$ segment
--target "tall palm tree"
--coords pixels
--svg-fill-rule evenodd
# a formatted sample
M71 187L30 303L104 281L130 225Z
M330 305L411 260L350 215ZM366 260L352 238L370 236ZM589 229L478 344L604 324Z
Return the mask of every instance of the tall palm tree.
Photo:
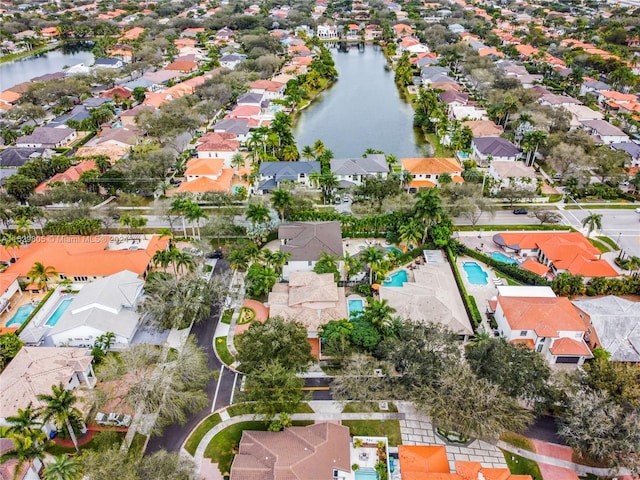
M16 219L15 218L14 224L15 223L16 230L18 233L29 232L31 227L32 223L28 218L24 217L20 217Z
M300 158L300 155L297 148L295 144L289 144L291 145L287 145L283 148L282 155L283 160L291 162L296 161Z
M191 273L194 269L194 262L192 256L184 252L179 251L175 254L174 259L175 265L177 270L182 273L183 268Z
M343 263L343 268L345 279L348 282L355 272L356 272L361 268L362 264L361 259L357 257L351 255L346 251L344 255L341 259Z
M37 411L32 408L32 404L31 401L25 409L18 408L18 413L14 416L10 416L6 417L5 421L11 425L6 432L10 435L15 434L25 435L29 435L35 431L39 430L42 424L39 420Z
M12 434L10 437L13 442L13 448L0 456L0 464L15 458L18 462L15 468L14 480L18 478L19 473L25 463L30 462L36 459L43 460L45 456L45 451L48 441L46 434L39 430L26 434Z
M271 256L271 265L278 274L281 275L284 266L288 261L292 253L286 252L275 251Z
M293 196L289 191L282 188L279 188L271 192L271 202L274 208L278 211L280 215L281 221L284 221L286 209L293 206Z
M602 214L591 213L582 220L582 226L588 228L587 235L588 239L593 230L602 228L601 222L602 220Z
M44 480L80 480L83 476L81 463L76 457L72 457L65 455L59 455L54 457L54 461L46 464L44 471Z
M243 155L238 152L234 154L231 158L231 165L236 168L235 169L237 173L239 168L244 166L245 164L245 160L243 156Z
M321 155L326 151L326 147L322 141L317 139L314 143L312 148L316 158Z
M315 154L313 149L311 146L307 145L308 146L304 146L301 152L301 157L305 159L310 160L315 158Z
M335 188L339 186L339 182L336 175L332 171L320 174L319 181L320 187L322 188L323 194L323 203L326 203L326 201Z
M411 221L413 222L402 224L399 228L399 235L400 241L406 244L408 249L410 249L419 244L422 238L424 229L417 221Z
M72 390L66 390L61 382L58 386L52 385L52 394L43 394L37 395L37 399L46 403L42 410L41 414L43 422L47 423L51 421L59 428L65 425L75 448L79 455L80 450L76 435L72 425L72 420L81 419L81 412L74 406L77 402L77 398Z
M228 258L230 265L233 270L246 271L250 263L249 257L244 249L236 249L229 254Z
M39 262L35 262L31 269L27 274L28 277L41 288L44 287L46 291L48 288L47 282L50 277L52 277L59 275L53 266L46 266Z
M14 235L10 233L5 233L2 239L2 244L6 247L8 251L10 251L12 256L10 260L14 263L17 258L17 253L18 249L21 245L19 239Z
M396 312L395 308L391 307L386 299L379 300L377 299L371 299L365 307L363 313L363 317L371 322L379 331L383 331L391 325L392 321L392 314Z
M439 220L443 213L441 205L441 200L436 189L430 189L425 191L420 192L418 196L418 200L414 206L415 216L424 222L424 231L422 241L423 244L426 240L428 235L428 231L431 226Z
M362 251L360 255L360 259L368 266L369 270L369 283L372 284L373 282L373 273L375 264L380 263L384 258L384 254L378 249L374 247L369 247Z
M192 227L192 231L195 235L195 228L197 228L197 238L200 239L200 221L208 218L202 207L190 201L185 210L185 214L187 221L196 223L196 227Z
M258 203L249 205L245 214L247 220L254 224L263 223L269 221L270 218L269 209L260 202Z

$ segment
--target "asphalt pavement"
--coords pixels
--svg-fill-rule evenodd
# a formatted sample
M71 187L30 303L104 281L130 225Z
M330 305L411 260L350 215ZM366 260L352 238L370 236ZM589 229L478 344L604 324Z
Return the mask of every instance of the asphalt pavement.
M205 418L210 415L212 411L229 405L231 401L232 392L235 384L235 373L226 368L217 380L213 375L206 388L206 392L209 399L208 405L200 411L192 415L184 425L174 424L165 428L161 436L151 438L148 444L146 452L151 454L161 449L178 452L194 428ZM209 370L217 375L221 370L222 365L215 354L213 343L215 331L219 316L219 310L214 308L208 319L193 326L191 333L196 339L207 355ZM225 260L218 260L213 274L219 274L229 269L229 263ZM212 405L215 396L216 405Z

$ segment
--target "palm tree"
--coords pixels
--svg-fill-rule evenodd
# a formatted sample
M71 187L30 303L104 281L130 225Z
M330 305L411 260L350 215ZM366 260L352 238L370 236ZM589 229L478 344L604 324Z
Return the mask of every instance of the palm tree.
M317 140L314 143L312 148L316 158L323 154L326 150L326 146L324 144L321 140Z
M31 269L27 274L28 277L41 288L44 287L46 291L48 288L47 282L50 277L52 277L59 275L53 266L45 266L40 262L35 262Z
M319 179L319 183L322 189L323 193L323 203L326 203L326 201L335 188L338 187L339 183L337 177L333 172L329 171L320 175Z
M47 463L44 470L44 480L80 480L82 477L82 466L80 462L77 458L64 455L59 455L54 458L54 462Z
M30 462L36 459L42 460L45 456L45 451L48 441L46 434L39 429L29 434L12 434L10 437L13 442L13 449L5 453L0 456L0 464L15 458L18 462L15 468L14 479L17 479L20 471L25 463Z
M365 307L363 313L363 317L371 322L379 331L383 331L391 325L392 321L392 314L396 312L395 308L391 307L386 299L379 300L377 299L371 299Z
M24 217L20 217L20 218L15 219L14 224L15 222L16 231L19 233L26 232L24 231L29 232L31 227L32 223L28 218Z
M300 155L297 148L295 144L291 144L285 146L282 152L283 157L282 157L284 161L290 161L288 162L297 161L300 157Z
M185 210L185 216L187 220L192 223L195 222L197 229L197 238L200 239L200 220L208 218L202 207L190 201ZM195 229L192 225L192 232L195 233Z
M182 273L183 267L190 272L194 270L194 262L192 256L186 253L187 252L182 252L178 250L174 257L174 263L177 270Z
M72 420L81 419L81 412L73 405L78 401L72 390L66 390L61 382L58 386L52 385L52 394L43 394L37 395L37 399L46 403L41 413L43 422L47 423L52 420L58 428L66 426L68 432L78 454L81 452L78 443L72 424Z
M341 259L343 263L343 268L345 279L348 282L355 272L361 268L362 264L360 258L352 256L346 251L344 255Z
M260 202L258 203L249 205L245 214L247 220L254 224L263 223L269 221L270 218L269 209Z
M244 249L236 249L231 252L228 257L229 262L231 267L235 272L237 270L242 271L246 271L250 263L249 255L247 253Z
M422 239L424 228L416 221L411 221L413 222L403 224L399 228L399 235L400 241L406 244L409 249L415 246L419 245L421 239Z
M593 230L602 228L601 222L602 220L602 214L591 213L582 220L582 226L588 228L587 235L588 239Z
M238 152L234 154L231 158L231 165L235 167L237 173L239 168L244 166L245 162L243 155Z
M419 193L419 198L415 205L415 217L422 219L425 225L422 243L426 241L428 235L428 231L431 226L439 220L442 214L441 200L436 189L430 189Z
M378 249L374 247L369 247L362 251L360 255L360 259L368 266L369 270L369 283L372 284L373 282L373 277L374 265L380 263L384 258L384 254Z
M25 409L18 408L18 413L14 416L10 416L6 417L5 421L11 425L6 432L10 435L14 434L25 435L30 435L41 428L41 423L38 418L38 414L32 407L31 401Z
M301 152L302 159L303 158L310 160L315 158L315 154L313 149L311 146L307 145L308 146L304 146Z
M281 221L284 221L286 209L293 206L293 197L289 191L281 188L274 190L271 194L271 202L273 206L280 214Z

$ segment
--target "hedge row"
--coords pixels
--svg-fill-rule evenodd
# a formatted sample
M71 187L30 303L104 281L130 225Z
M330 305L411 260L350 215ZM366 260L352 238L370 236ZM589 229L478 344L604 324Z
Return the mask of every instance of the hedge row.
M491 257L464 246L463 250L466 255L478 260L500 272L518 281L528 285L541 286L549 286L552 284L544 278L534 273L516 266L507 264L496 260Z
M55 290L54 289L50 289L45 296L41 299L39 303L23 323L16 331L15 334L19 336L20 334L26 327L40 310L44 306Z
M474 332L475 332L483 320L473 296L468 295L456 264L455 257L450 247L447 247L446 251L447 257L460 293L463 300L464 306L468 316L471 321Z

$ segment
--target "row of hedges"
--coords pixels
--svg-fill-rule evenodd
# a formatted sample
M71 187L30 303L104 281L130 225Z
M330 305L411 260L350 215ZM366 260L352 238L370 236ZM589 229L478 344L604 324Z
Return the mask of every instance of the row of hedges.
M32 312L29 316L20 327L16 330L15 335L19 335L26 327L35 316L42 308L54 292L56 290L49 290L47 293Z
M467 247L463 245L462 250L464 254L482 262L500 272L518 281L528 285L539 286L549 286L552 284L544 278L534 273L516 266L503 263L496 260L489 256L483 254Z
M476 332L482 321L482 317L473 296L468 295L456 264L455 257L450 247L447 247L446 251L447 257L464 304L468 316L471 321L474 332Z

